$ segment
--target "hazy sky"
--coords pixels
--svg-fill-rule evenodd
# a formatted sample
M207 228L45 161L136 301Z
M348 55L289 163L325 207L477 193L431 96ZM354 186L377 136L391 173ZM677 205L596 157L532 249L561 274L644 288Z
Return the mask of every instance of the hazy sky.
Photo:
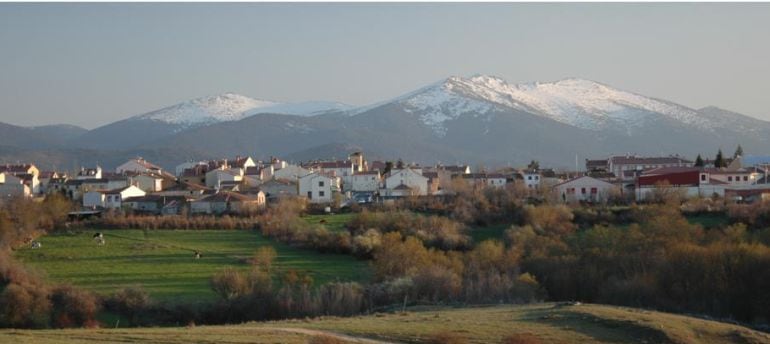
M511 82L550 81L567 77L588 78L620 88L681 103L694 108L713 105L770 120L770 4L6 4L0 4L0 121L20 125L71 123L90 128L192 98L230 91L258 98L281 101L332 100L358 105L384 100L452 75L494 74Z

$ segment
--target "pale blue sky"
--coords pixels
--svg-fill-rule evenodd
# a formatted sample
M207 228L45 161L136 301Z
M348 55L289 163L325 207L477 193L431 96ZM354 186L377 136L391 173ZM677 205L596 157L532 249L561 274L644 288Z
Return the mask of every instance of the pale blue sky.
M91 128L188 99L230 91L262 99L281 101L334 100L359 106L390 98L451 75L494 74L511 82L550 81L567 77L581 77L693 107L713 105L770 120L770 4L73 4L0 4L0 121L21 125L69 123Z

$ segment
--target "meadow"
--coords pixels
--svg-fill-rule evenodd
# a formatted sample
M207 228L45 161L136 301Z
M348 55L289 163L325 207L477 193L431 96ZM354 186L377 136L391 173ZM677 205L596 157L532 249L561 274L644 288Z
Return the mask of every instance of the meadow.
M306 343L322 335L338 339L334 343L424 343L447 342L451 339L453 343L499 343L511 336L519 336L529 341L509 341L515 343L680 343L686 344L709 343L770 343L770 335L741 326L679 315L630 308L589 304L569 305L548 303L517 306L508 305L500 306L460 308L421 307L407 309L407 312L385 313L347 318L328 317L222 326L204 326L169 328L37 330L0 330L0 342L29 343L133 343L137 342L166 343Z
M173 302L213 301L216 296L211 290L209 282L211 275L228 266L247 270L250 266L248 260L260 246L271 245L278 253L274 268L277 275L290 270L311 274L316 285L332 281L366 281L369 275L368 263L347 255L318 253L312 250L294 248L266 238L256 231L236 230L104 230L106 245L98 246L92 238L95 229L74 232L50 234L40 238L43 248L35 249L26 247L16 251L16 257L27 266L43 272L51 282L72 284L105 295L124 287L142 285L155 300ZM194 250L202 253L202 259L194 259Z

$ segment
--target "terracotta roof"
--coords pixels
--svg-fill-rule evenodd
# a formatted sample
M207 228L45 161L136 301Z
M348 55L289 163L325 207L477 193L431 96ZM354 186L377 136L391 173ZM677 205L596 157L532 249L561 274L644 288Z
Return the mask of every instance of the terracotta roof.
M131 159L136 162L142 166L148 169L162 170L160 169L162 168L158 166L151 163L140 157L136 157L138 158Z
M464 174L463 173L462 178L471 179L502 179L507 178L503 175L498 173L470 173L468 174Z

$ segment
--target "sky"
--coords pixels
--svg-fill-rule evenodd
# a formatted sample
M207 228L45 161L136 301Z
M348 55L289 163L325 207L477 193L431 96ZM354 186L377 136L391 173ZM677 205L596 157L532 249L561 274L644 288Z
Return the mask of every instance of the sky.
M641 94L669 100L694 108L712 105L770 121L770 43L770 4L605 4L318 4L296 3L274 4L116 4L4 4L0 4L0 122L26 126L65 123L91 128L198 97L230 92L273 101L331 100L356 105L365 105L391 98L453 75L492 74L513 83L556 80L568 77L585 78Z

